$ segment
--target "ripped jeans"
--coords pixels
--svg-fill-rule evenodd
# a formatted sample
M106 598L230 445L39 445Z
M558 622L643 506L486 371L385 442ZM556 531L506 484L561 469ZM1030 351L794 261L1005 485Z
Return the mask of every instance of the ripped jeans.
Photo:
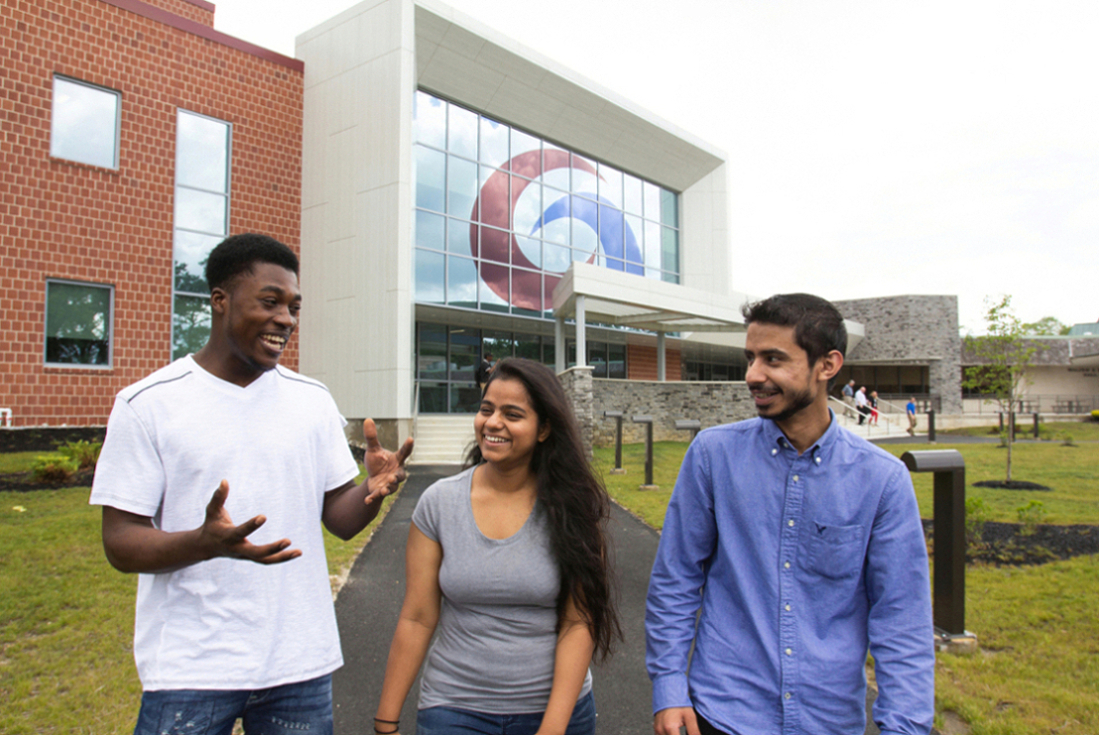
M148 691L143 694L135 735L230 735L236 719L241 718L245 733L251 735L333 735L331 674L310 680L261 690L174 690Z

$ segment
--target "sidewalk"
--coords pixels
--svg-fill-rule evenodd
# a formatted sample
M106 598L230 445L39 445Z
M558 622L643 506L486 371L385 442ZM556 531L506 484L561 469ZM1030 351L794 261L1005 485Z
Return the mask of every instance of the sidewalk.
M430 484L459 470L454 466L428 466L417 466L387 516L361 554L337 600L336 607L345 664L333 677L335 735L371 733L390 643L404 595L404 550L411 516L419 496ZM620 586L620 611L625 639L607 665L593 667L593 686L599 715L597 732L601 735L646 735L652 732L651 695L644 663L644 610L648 581L659 538L658 533L615 505L610 525ZM400 719L402 735L414 735L418 681L406 703ZM878 730L871 722L866 731L867 735L877 735Z

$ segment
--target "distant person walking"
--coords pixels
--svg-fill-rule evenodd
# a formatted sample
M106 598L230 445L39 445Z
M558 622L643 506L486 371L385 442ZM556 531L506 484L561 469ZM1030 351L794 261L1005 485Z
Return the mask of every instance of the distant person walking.
M879 408L879 400L877 391L871 391L869 402L870 410L870 423L875 426L878 425L879 413L878 406Z
M866 389L863 385L855 394L855 404L858 415L858 424L863 425L869 412L869 401L866 394Z
M490 352L485 352L483 357L476 371L475 378L482 392L483 393L489 377L493 369L493 354Z
M854 386L856 382L852 379L842 388L843 402L850 406L854 407L855 403L854 395L855 391Z
M909 423L909 426L907 430L910 435L914 436L917 422L917 418L916 413L917 409L914 397L910 397L909 401L906 405L906 412Z

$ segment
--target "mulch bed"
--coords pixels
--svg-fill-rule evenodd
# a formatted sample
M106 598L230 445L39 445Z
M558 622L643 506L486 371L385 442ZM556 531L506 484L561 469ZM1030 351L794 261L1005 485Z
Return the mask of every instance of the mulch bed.
M980 541L969 545L966 555L967 563L980 562L1001 566L1022 566L1042 564L1083 555L1099 554L1099 526L1085 525L1072 525L1068 526L1041 524L1029 529L1018 523L986 522L983 527ZM924 527L933 544L933 522L925 519Z
M20 473L0 474L0 491L13 492L29 492L43 490L53 490L70 487L91 487L94 471L90 469L77 472L69 481L61 483L41 483L30 480L27 472Z
M29 451L48 452L67 442L83 440L93 442L97 441L102 442L105 436L105 427L96 427L36 427L4 429L0 430L0 453L9 453Z
M1051 491L1053 488L1036 483L1026 481L1006 480L985 480L972 483L974 487L980 487L1032 491Z

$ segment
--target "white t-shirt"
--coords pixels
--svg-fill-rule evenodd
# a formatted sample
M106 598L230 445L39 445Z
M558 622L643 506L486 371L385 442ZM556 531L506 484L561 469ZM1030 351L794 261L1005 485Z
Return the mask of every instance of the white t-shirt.
M150 517L156 527L169 532L195 529L202 524L207 504L222 478L228 481L229 493L225 508L237 525L261 513L268 521L248 538L257 545L287 538L303 555L289 562L270 566L221 557L164 573L139 575L135 627L135 659L144 689L261 689L315 678L337 669L342 663L320 521L325 493L355 478L358 470L343 433L345 423L325 386L282 367L266 372L244 389L204 371L191 357L183 358L118 393L93 483L91 502Z

